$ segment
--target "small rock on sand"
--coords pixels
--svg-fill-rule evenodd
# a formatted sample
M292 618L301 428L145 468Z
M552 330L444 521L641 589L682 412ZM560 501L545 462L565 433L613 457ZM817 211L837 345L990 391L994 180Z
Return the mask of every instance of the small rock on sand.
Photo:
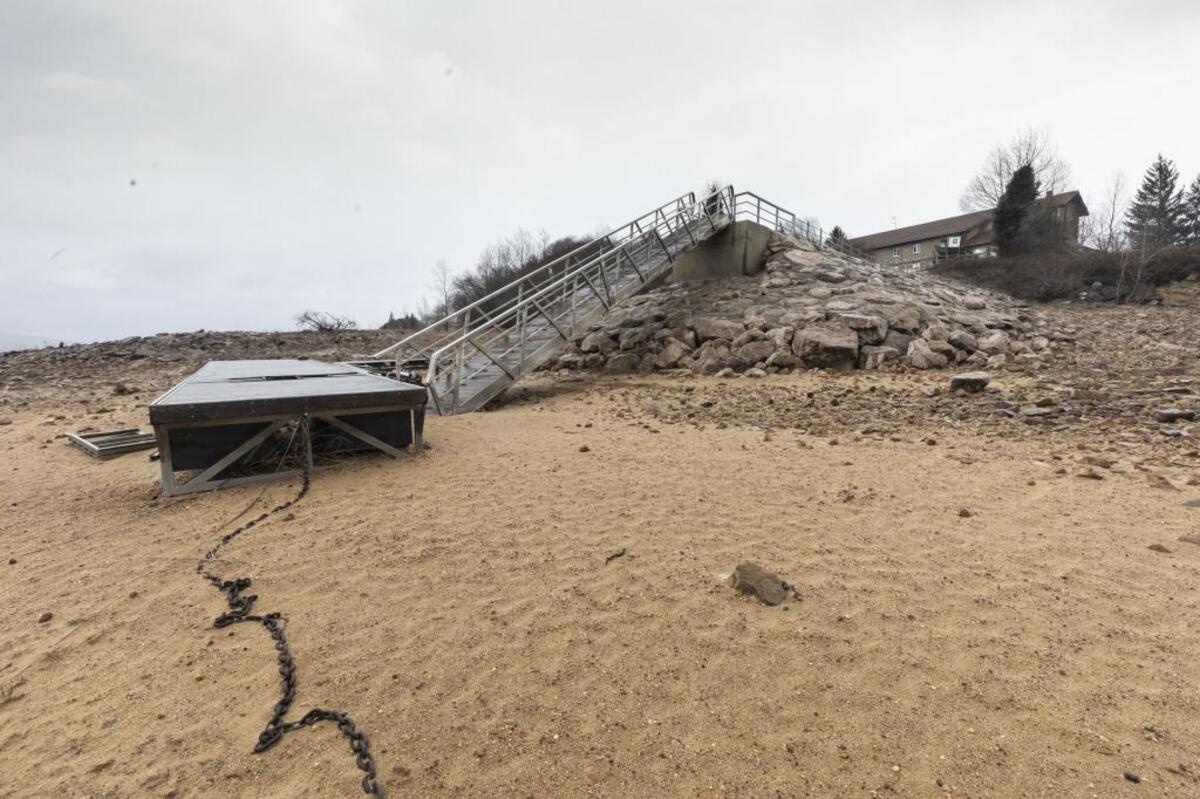
M966 372L955 375L950 379L950 390L960 390L970 393L976 393L982 391L988 384L991 378L989 373L981 371L974 371L970 372Z
M1161 544L1156 544L1148 545L1148 549L1155 552L1166 554L1171 554L1172 550Z
M1105 469L1110 469L1117 463L1114 460L1095 455L1086 455L1080 460L1084 464L1099 467Z
M1155 414L1156 420L1161 423L1171 423L1179 421L1193 421L1197 418L1194 410L1178 408L1165 407L1156 409Z
M53 612L45 612L41 614L38 620L39 623L46 623L52 620L53 616Z
M743 562L736 567L731 577L731 585L740 592L753 595L765 604L773 606L781 603L787 599L790 593L788 586L774 574L751 562Z
M1156 472L1147 472L1147 478L1151 485L1157 488L1168 490L1179 490L1168 478L1163 475Z

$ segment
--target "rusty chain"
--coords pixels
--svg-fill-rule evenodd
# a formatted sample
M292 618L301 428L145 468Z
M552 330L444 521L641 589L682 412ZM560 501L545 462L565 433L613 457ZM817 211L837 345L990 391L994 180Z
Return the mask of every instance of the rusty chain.
M252 611L258 595L242 593L252 585L249 577L225 579L209 570L223 546L270 517L293 506L305 497L309 490L311 479L309 459L305 456L301 487L295 496L222 536L217 544L208 550L198 562L196 572L224 595L229 609L215 618L213 627L220 628L243 622L260 623L272 638L276 649L282 694L252 751L260 753L272 747L286 733L324 721L336 722L338 729L349 741L357 766L364 774L361 785L365 794L383 797L382 788L376 778L376 768L365 734L358 730L352 718L341 711L318 708L311 709L296 721L284 722L294 699L296 684L295 663L289 648L279 612L256 614ZM307 416L300 422L299 431L304 439L305 453L310 445L308 421ZM283 457L290 453L295 438L295 432Z

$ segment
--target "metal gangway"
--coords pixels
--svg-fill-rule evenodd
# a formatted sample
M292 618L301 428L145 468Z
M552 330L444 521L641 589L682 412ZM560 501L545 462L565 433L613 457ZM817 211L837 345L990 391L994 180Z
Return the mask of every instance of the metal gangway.
M513 383L556 356L616 304L668 275L677 258L737 220L750 220L785 234L809 240L818 247L832 246L818 226L750 192L735 193L731 185L697 200L694 192L686 193L579 247L412 334L371 357L395 362L397 372L409 365L426 370L424 380L435 411L445 416L477 410Z

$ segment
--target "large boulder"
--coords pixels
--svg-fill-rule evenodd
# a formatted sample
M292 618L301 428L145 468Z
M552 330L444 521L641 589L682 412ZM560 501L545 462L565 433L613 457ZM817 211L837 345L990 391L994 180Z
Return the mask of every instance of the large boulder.
M946 356L931 349L929 344L925 339L915 338L910 342L905 359L913 368L920 369L941 368L946 366L949 362Z
M647 325L645 326L635 327L622 329L619 339L620 350L633 350L653 340L655 329L651 326Z
M888 346L864 345L859 351L859 367L866 370L879 369L887 362L899 359L900 353L896 348Z
M801 359L789 348L777 349L767 360L765 364L769 367L775 367L781 369L788 369L797 367L802 365Z
M864 314L844 313L838 315L838 320L857 332L861 344L878 344L882 343L888 331L889 324L884 317Z
M737 350L737 357L751 366L760 362L764 362L775 352L776 348L773 342L766 340L759 340L746 343Z
M989 355L1008 354L1010 349L1010 337L1003 331L995 331L978 340L978 348Z
M939 341L945 342L949 339L950 332L949 328L941 322L933 322L927 326L921 335L925 340L930 342Z
M770 329L766 334L766 338L774 344L777 349L786 349L790 347L794 333L794 329L789 326L783 326Z
M882 346L892 347L899 353L906 353L910 342L913 340L913 336L899 331L895 329L890 329L887 333L882 343Z
M964 330L955 330L949 335L948 342L955 347L968 353L972 353L978 349L978 342L975 336Z
M691 366L692 370L701 374L714 374L725 368L730 367L734 359L731 350L727 344L715 340L711 343L707 343L696 353Z
M715 317L699 317L693 320L692 326L700 343L714 339L724 339L728 341L732 341L742 334L746 328L739 322Z
M781 325L797 329L818 322L825 320L825 315L822 310L815 308L807 308L809 309L796 310L785 312L780 319Z
M792 350L806 366L835 369L854 369L857 363L858 351L858 337L855 331L847 327L839 326L809 326L797 331L793 337Z
M677 339L670 337L663 342L662 349L658 354L656 358L655 365L661 369L667 369L676 367L679 363L692 350L682 342Z
M608 370L616 372L628 372L636 370L639 366L641 360L639 356L635 354L627 352L622 352L611 355L607 362L606 367Z
M617 344L613 339L609 333L603 330L599 330L589 334L583 339L579 346L582 352L587 353L600 352L598 353L606 354L617 348Z
M921 310L917 307L912 305L890 305L878 309L879 313L885 318L891 328L908 333L917 333L920 329L922 318Z

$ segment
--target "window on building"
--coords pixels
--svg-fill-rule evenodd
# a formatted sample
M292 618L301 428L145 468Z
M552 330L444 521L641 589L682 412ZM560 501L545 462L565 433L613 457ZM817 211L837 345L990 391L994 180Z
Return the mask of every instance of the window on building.
M921 253L921 245L919 242L912 244L912 253L917 254Z
M893 247L892 252L892 258L900 258L900 247Z

